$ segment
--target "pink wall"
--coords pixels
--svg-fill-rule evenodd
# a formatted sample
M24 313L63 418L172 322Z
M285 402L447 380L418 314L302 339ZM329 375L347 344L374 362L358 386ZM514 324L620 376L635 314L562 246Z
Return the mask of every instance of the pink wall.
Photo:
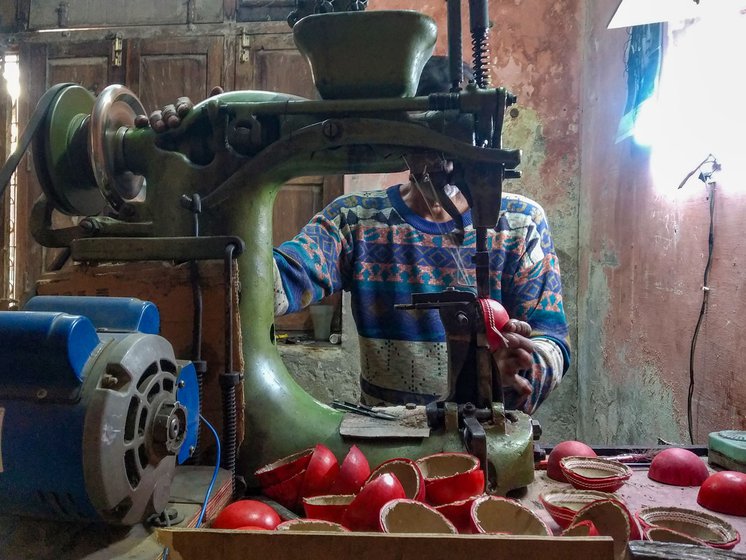
M618 1L602 0L588 3L588 16L584 47L582 145L579 263L579 435L588 441L622 443L655 443L656 436L687 443L687 399L690 343L701 305L702 276L707 255L708 202L703 184L688 183L685 191L676 191L676 185L656 186L648 175L648 153L627 140L615 145L613 138L625 103L624 51L627 31L605 29ZM728 428L746 428L746 390L739 362L745 346L743 331L746 302L741 292L744 280L741 214L745 197L723 187L716 194L715 249L710 283L710 306L699 336L695 363L694 420L695 442L705 443L708 432Z

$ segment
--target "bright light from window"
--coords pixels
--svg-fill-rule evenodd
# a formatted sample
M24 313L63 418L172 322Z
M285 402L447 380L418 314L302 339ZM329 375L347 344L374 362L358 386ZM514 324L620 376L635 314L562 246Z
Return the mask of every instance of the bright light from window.
M8 94L10 95L15 104L20 96L20 78L18 60L18 55L5 55L5 62L3 75L6 81Z
M707 19L679 26L669 25L669 36L658 91L639 111L634 133L636 141L651 148L651 169L656 188L663 192L675 190L687 172L711 153L719 160L723 169L716 179L725 188L746 190L746 159L743 154L746 123L746 77L740 54L746 51L746 14L728 18Z
M646 147L652 147L657 138L658 124L658 101L657 96L651 96L639 105L635 118L634 133L634 139L637 144Z
M5 262L0 263L7 272L5 286L1 287L0 294L10 301L16 301L16 278L17 238L16 234L17 208L16 202L17 194L17 179L14 173L7 188L7 210L6 214L7 224L7 237L6 242L7 246ZM10 154L14 151L18 142L18 101L20 94L20 77L18 56L13 54L6 54L1 58L4 78L8 93L11 99L11 114L9 136L9 148Z

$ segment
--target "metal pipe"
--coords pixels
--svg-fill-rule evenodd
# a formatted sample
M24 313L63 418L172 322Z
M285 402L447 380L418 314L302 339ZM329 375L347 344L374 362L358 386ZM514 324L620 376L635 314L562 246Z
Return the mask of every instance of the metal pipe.
M462 39L461 0L447 0L447 22L448 44L449 72L451 83L451 92L454 93L461 91L461 84L464 80L463 67Z
M429 97L423 97L409 98L383 98L358 100L354 99L347 100L295 101L297 100L254 102L230 101L230 105L225 105L226 109L230 111L243 109L245 107L249 108L252 114L327 114L352 113L357 115L367 112L391 112L424 111L431 109ZM453 110L459 107L454 105Z

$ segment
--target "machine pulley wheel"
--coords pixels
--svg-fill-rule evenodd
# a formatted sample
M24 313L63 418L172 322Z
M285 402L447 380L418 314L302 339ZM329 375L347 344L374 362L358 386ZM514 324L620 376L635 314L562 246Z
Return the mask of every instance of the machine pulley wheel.
M33 145L33 156L36 173L43 191L48 199L57 210L66 214L87 216L98 214L102 211L106 204L92 172L88 159L88 131L90 115L95 99L91 92L79 85L70 85L60 90L51 101L45 113L43 122L34 136Z
M132 91L121 85L112 85L105 88L98 97L91 114L89 130L90 160L94 177L106 200L114 209L118 209L125 203L142 199L145 194L145 179L125 169L123 162L123 137L126 130L134 126L135 117L146 112L141 102Z

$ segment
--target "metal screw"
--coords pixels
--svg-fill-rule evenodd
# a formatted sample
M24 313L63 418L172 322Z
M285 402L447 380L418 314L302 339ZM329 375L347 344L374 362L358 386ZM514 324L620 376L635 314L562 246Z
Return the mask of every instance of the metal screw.
M79 222L79 226L84 232L89 233L96 233L100 230L99 223L95 222L89 218L85 218Z
M46 398L48 394L47 390L42 388L43 389L39 389L36 394L37 399L42 399Z
M186 384L184 380L180 380L177 385L179 389L180 388L184 388Z
M178 417L174 416L169 420L168 432L168 436L170 439L174 439L178 436L180 429L181 425Z
M338 137L341 133L341 127L337 121L333 120L325 120L322 126L322 131L324 135L327 139L334 139Z
M516 118L518 117L520 113L519 109L515 108L511 108L509 112L510 117L512 118Z

